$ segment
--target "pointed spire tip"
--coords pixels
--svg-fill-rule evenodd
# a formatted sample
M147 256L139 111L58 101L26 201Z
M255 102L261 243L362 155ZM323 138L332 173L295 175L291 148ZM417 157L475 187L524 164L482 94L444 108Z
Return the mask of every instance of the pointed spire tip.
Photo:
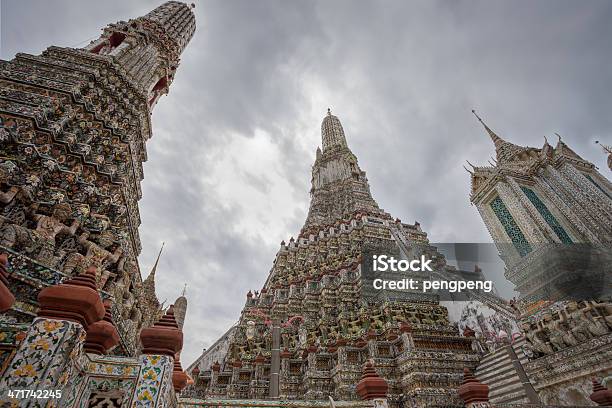
M162 242L162 245L159 252L155 263L147 279L150 277L153 279L155 275L160 259L163 250L165 245L165 242Z
M481 124L482 124L486 131L489 135L495 144L497 148L499 144L504 143L504 140L498 136L495 132L488 127L488 126L476 112L473 108L472 112Z
M605 153L612 154L612 147L608 146L603 144L598 141L595 141L595 144L597 144L601 146Z

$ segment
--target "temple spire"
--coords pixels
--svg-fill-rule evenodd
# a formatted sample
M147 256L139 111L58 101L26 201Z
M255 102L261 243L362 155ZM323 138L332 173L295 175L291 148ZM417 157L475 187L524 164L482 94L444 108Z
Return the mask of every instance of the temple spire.
M602 144L598 141L595 141L595 143L601 146L605 153L612 154L612 147Z
M331 109L328 107L327 114L323 120L321 126L322 149L324 153L329 147L338 146L347 147L346 139L342 125L340 121L336 116L331 114Z
M159 262L161 256L165 245L165 242L162 242L162 245L159 252L155 263L147 279L152 276L154 278Z
M311 203L307 219L304 228L314 225L322 225L326 223L334 223L339 220L353 215L357 212L369 211L373 213L381 211L371 195L367 178L364 172L359 167L357 157L353 154L348 146L343 127L339 119L328 108L321 124L321 136L322 144L321 149L317 149L315 162L312 168L311 189Z
M158 254L156 261L149 274L143 283L143 287L146 293L150 296L155 296L155 276L156 272L160 259L163 250L166 242L162 242L162 245Z
M492 140L495 146L497 162L502 163L510 161L517 153L526 149L526 148L516 145L512 143L508 142L500 137L492 130L488 126L481 118L473 108L472 112L481 124L482 124Z
M482 124L494 143L497 148L499 144L500 145L505 142L502 138L501 138L493 131L487 125L476 112L473 108L472 112L481 124Z
M155 276L156 272L163 249L165 245L165 242L163 242L159 252L155 263L146 279L143 282L144 302L147 306L149 311L157 313L163 309L160 306L159 300L157 298L155 284ZM156 319L160 316L155 315L154 319Z

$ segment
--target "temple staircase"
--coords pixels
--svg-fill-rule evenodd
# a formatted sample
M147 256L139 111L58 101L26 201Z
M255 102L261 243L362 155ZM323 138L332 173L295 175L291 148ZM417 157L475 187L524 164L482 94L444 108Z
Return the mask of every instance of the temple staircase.
M516 339L513 344L501 347L483 357L475 373L476 378L490 387L490 402L496 404L539 404L540 401L523 368L523 364L528 361L526 356L523 351L522 347L525 343L525 338L521 337Z

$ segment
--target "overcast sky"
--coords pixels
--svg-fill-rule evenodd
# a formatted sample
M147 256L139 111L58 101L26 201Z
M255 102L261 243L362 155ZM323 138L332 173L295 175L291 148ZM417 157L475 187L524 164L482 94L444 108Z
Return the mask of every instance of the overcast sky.
M372 1L196 1L197 32L185 51L170 93L160 101L153 114L153 137L147 146L149 160L144 165L143 198L140 203L143 250L139 260L145 278L163 241L167 244L158 271L157 287L160 299L173 302L187 282L188 309L182 360L186 366L238 319L248 290L262 287L281 241L297 235L308 210L311 167L320 138L320 123L328 107L342 120L349 144L369 178L374 197L383 209L407 222L418 220L433 242L489 242L489 236L474 207L469 205L469 176L461 166L466 160L483 165L494 152L492 143L469 111L474 107L499 135L514 143L541 147L544 135L554 142L558 131L573 149L611 176L596 139L612 144L612 42L612 2L608 1ZM1 0L1 59L11 59L16 52L39 53L49 45L80 47L96 36L106 24L142 15L162 2L154 1Z

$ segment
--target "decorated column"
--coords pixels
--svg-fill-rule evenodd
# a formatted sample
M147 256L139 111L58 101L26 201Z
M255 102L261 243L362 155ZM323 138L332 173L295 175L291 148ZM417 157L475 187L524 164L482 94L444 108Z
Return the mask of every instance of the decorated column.
M95 268L90 268L87 272L61 284L45 288L39 293L38 300L40 307L37 318L33 322L10 363L0 383L0 395L4 404L10 402L17 406L46 406L56 400L60 406L59 400L69 392L70 380L76 374L74 361L81 355L87 328L104 317L105 310L101 299L96 289ZM15 390L27 390L36 394L48 397L34 401L26 395L16 394Z
M371 360L368 360L364 366L362 377L356 387L356 392L362 400L373 400L375 408L384 408L388 407L387 398L388 386L387 381L379 376L376 371Z
M197 384L199 380L200 369L199 366L197 366L192 370L191 375L192 379L193 377L194 384L198 385Z
M173 386L175 393L181 393L182 389L186 387L189 379L189 376L183 371L182 366L180 360L180 353L177 353L174 361L172 379Z
M280 353L281 363L281 379L285 378L289 375L290 371L290 360L292 356L292 353L286 348Z
M489 389L488 385L482 383L477 380L468 368L464 368L464 380L458 390L459 395L463 400L468 408L476 408L489 407Z
M253 361L253 363L261 372L259 376L255 378L258 379L263 379L263 364L264 364L266 360L264 356L261 353L257 355Z
M377 338L377 334L375 330L371 329L365 335L367 343L367 347L368 353L371 358L375 358L378 357Z
M270 398L278 398L280 390L280 378L281 360L280 353L281 331L278 320L275 320L272 327L272 341L271 360L270 383Z
M241 367L242 368L243 364L241 360L238 359L233 361L231 365L232 369L232 375L231 384L237 384L239 381L239 376Z
M84 346L84 350L89 353L98 354L106 354L108 351L119 343L119 334L113 323L111 315L111 304L110 300L105 300L104 305L105 311L104 318L93 324L88 328Z
M211 376L209 388L211 388L216 387L218 380L218 378L221 367L220 363L216 360L211 367Z
M414 343L411 332L412 332L412 328L411 327L408 323L402 322L400 325L401 339L404 351L411 351L414 347Z
M337 350L337 367L346 365L347 363L347 350L346 352L347 341L345 338L341 337L339 338L338 338L336 342Z
M316 370L316 357L318 349L317 345L312 344L306 349L307 357L307 370Z
M173 305L168 310L160 320L151 327L142 330L140 336L142 347L142 353L140 357L141 370L138 378L133 401L133 407L145 407L150 408L163 407L166 401L170 401L169 394L173 392L174 387L172 379L174 366L174 357L181 351L183 343L183 335L174 317Z

